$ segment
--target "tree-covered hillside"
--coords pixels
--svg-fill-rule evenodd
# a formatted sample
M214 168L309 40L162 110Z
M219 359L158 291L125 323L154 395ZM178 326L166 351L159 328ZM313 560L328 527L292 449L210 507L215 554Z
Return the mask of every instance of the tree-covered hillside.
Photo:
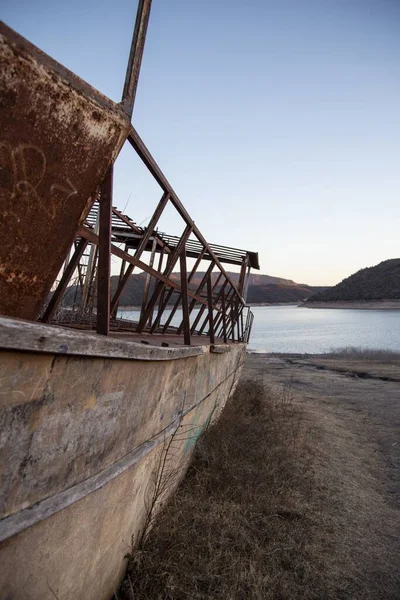
M359 301L366 301L389 300L400 299L400 258L383 261L375 266L362 269L344 280L335 286L313 295L309 298L308 302Z

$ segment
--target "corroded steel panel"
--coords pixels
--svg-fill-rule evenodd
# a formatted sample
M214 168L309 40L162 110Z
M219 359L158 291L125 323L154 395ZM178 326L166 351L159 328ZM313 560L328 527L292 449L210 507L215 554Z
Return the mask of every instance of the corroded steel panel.
M52 284L56 277L79 228L83 223L94 195L110 164L116 157L126 138L129 126L129 119L122 109L4 25L0 23L0 132L0 313L27 319L37 318Z

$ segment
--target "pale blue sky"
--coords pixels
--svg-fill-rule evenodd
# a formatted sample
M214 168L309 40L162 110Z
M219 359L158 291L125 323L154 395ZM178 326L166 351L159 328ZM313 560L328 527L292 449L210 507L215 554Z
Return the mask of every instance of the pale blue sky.
M208 241L260 251L261 272L312 284L334 284L360 268L400 255L400 78L400 0L181 0L153 0L153 5L133 121L137 129ZM2 20L114 100L120 100L136 8L136 1L61 0L2 0ZM161 193L144 173L130 146L123 151L117 164L114 202L140 224L149 218ZM161 226L170 233L179 234L183 226L169 213Z

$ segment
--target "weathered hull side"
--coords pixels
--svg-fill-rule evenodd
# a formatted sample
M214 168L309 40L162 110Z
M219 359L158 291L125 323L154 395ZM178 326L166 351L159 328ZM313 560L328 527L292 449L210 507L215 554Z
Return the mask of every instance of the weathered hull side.
M244 360L245 344L232 344L226 353L213 353L208 346L193 348L153 348L127 342L121 352L130 354L130 358L115 356L115 340L104 340L102 353L92 345L95 335L75 334L81 342L82 354L68 354L62 344L57 352L50 334L61 330L37 324L38 334L43 347L41 352L13 348L10 331L6 337L0 353L2 444L2 518L0 522L1 549L0 597L10 599L53 600L55 596L64 600L109 600L123 575L126 562L123 557L131 549L131 540L139 535L146 517L155 474L172 435L174 443L169 447L168 471L182 474L195 441L203 426L217 415L236 385ZM115 357L100 356L107 353L108 342Z
M2 216L0 227L0 314L35 320L37 318L79 228L83 223L98 188L108 168L118 154L128 134L130 120L122 109L6 26L0 22L0 209Z

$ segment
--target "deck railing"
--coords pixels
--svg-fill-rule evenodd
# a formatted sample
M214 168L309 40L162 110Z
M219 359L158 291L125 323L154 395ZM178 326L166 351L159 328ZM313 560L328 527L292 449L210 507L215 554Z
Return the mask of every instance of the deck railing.
M258 268L258 257L255 253L208 243L194 222L139 136L132 126L127 140L161 188L162 196L146 228L140 227L112 205L113 171L111 167L101 187L99 196L83 227L79 230L72 255L41 318L43 322L53 321L73 274L79 290L75 322L96 324L97 333L108 335L111 329L125 329L144 334L171 334L183 336L184 343L190 345L194 335L207 337L212 345L216 340L248 342L254 317L245 301L246 281L251 267ZM145 273L146 277L142 292L140 315L135 323L116 318L121 298L135 267ZM181 236L171 236L159 232L157 226L164 211L169 204L173 206L184 222L184 230ZM121 260L120 273L116 285L111 286L111 255ZM228 273L222 263L241 267L239 274ZM199 266L208 260L208 267L199 280ZM90 264L81 262L89 247ZM189 270L188 259L195 261ZM91 295L92 303L87 302ZM92 294L87 292L91 286Z

